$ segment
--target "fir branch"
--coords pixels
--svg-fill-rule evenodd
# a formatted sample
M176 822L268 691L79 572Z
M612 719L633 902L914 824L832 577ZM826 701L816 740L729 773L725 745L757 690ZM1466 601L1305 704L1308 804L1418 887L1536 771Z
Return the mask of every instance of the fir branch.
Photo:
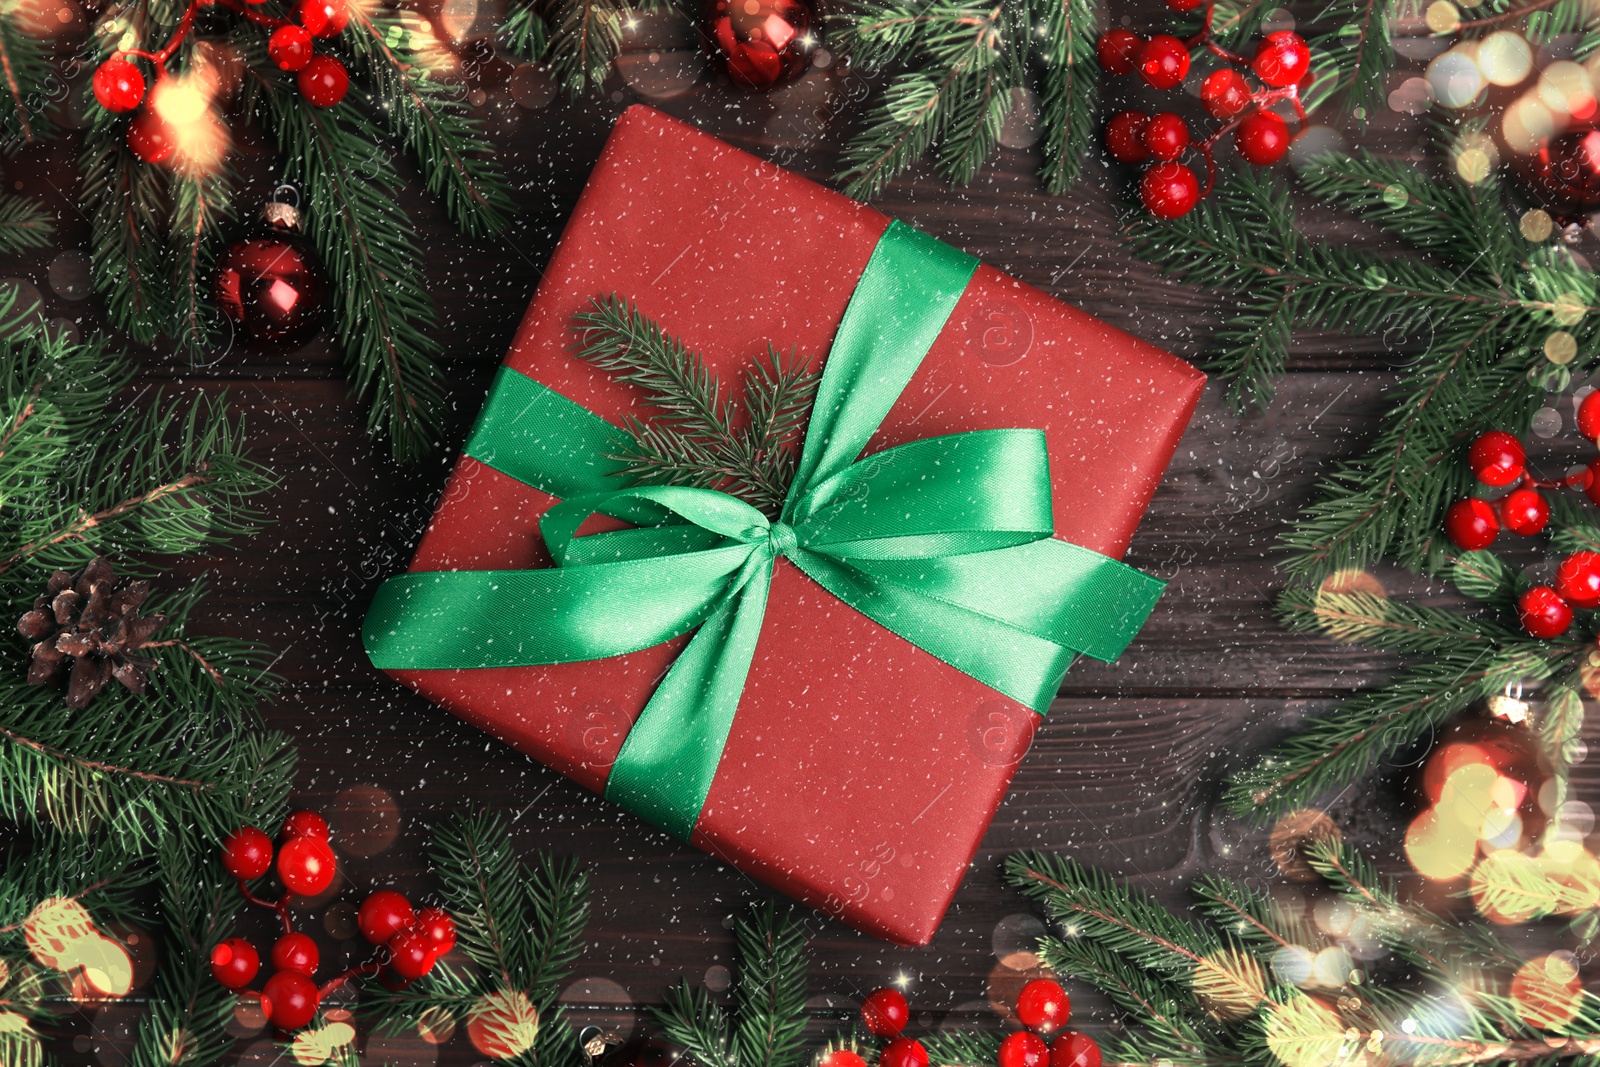
M80 154L80 196L90 216L92 278L96 292L104 298L110 322L140 344L153 344L172 317L167 304L161 239L163 218L159 212L167 194L167 171L141 163L126 145L127 119L89 102L84 108L91 117Z
M726 1016L703 989L691 988L686 981L667 990L662 1007L651 1009L653 1015L671 1040L684 1048L686 1054L703 1067L736 1067L730 1045L729 1023Z
M9 5L0 15L0 82L4 91L0 93L0 151L13 156L25 146L51 138L55 131L47 113L50 91L61 86L59 77L45 55L41 43L21 25L22 9Z
M544 56L557 83L574 98L588 89L601 87L621 47L624 7L616 0L548 0L547 8L550 30ZM526 31L530 45L535 38L530 25ZM655 6L652 1L640 5L645 10Z
M525 60L537 62L544 58L550 39L549 27L539 10L538 0L509 0L506 16L495 37L514 55Z
M173 179L172 192L173 205L170 228L173 290L177 296L171 333L178 339L179 347L197 358L216 344L221 320L214 307L212 286L221 236L234 219L233 200L236 182L230 166L225 163L212 172L202 175L179 174Z
M1040 119L1044 158L1041 175L1047 189L1054 194L1065 194L1081 171L1085 149L1092 141L1099 99L1098 67L1094 52L1096 12L1091 0L1033 0L1034 17L1044 24L1043 39L1034 43L1043 67Z
M1332 28L1310 36L1308 43L1338 75L1331 90L1344 93L1344 106L1352 111L1358 108L1372 109L1381 106L1386 81L1395 61L1390 39L1394 17L1394 0L1332 0L1314 19L1315 24Z
M28 250L49 247L55 237L55 225L53 219L34 201L23 197L6 195L0 197L0 254L15 255Z
M807 1020L807 960L802 929L792 909L780 910L769 901L744 916L734 928L739 965L737 985L734 991L738 1014L733 1041L737 1062L743 1067L798 1067L804 1058L801 1041Z

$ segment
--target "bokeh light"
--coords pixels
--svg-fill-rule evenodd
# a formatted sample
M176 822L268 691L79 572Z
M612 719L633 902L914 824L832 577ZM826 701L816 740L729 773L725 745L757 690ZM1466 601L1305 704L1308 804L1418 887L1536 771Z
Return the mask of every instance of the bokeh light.
M1435 101L1446 108L1464 108L1474 104L1485 87L1485 79L1476 62L1474 42L1467 42L1437 56L1428 66L1426 76Z
M1530 1027L1544 1030L1557 1029L1572 1021L1577 1015L1584 997L1583 986L1577 969L1567 953L1554 953L1527 961L1516 973L1510 987L1511 1000L1518 1017Z
M467 1032L472 1045L482 1054L493 1059L512 1059L533 1047L539 1030L539 1015L529 999L522 991L502 989L478 998L468 1014Z
M1496 86L1514 86L1526 79L1532 71L1533 51L1527 40L1515 32L1502 31L1489 35L1480 42L1477 55L1477 64L1486 81Z

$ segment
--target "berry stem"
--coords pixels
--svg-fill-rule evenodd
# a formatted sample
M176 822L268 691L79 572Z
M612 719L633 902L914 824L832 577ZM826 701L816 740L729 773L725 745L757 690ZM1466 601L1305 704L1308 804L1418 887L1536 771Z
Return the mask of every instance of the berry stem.
M1215 0L1206 0L1202 29L1183 43L1191 49L1202 45L1217 56L1234 65L1249 67L1249 59L1223 48L1212 39Z
M1576 488L1583 489L1587 487L1591 479L1591 474L1588 468L1566 477L1558 479L1538 479L1526 473L1517 488L1552 490L1563 488Z
M256 10L236 0L215 0L215 2L255 23L276 29L293 24L288 20L277 18Z
M350 968L331 979L320 987L318 995L320 1001L355 978L376 976L382 968L384 952L380 950L378 955L364 963Z
M238 886L242 896L250 903L273 910L277 913L281 922L285 933L293 933L293 928L289 912L289 904L293 894L287 890L281 899L274 901L258 896L251 891L244 879L237 879Z

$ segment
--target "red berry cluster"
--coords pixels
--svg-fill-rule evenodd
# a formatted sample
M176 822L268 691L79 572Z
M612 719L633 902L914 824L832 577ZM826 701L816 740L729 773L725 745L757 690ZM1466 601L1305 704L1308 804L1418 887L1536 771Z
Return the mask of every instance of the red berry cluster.
M1044 1036L1056 1032L1070 1020L1070 1000L1060 985L1049 979L1029 981L1019 993L1015 1006L1016 1015L1027 1029L1010 1034L998 1048L998 1067L1101 1067L1103 1057L1097 1044L1083 1032L1064 1030L1047 1044ZM922 1042L901 1035L909 1020L909 1006L902 992L884 987L868 995L861 1008L863 1023L872 1034L889 1040L879 1055L879 1067L927 1067L930 1059ZM865 1067L865 1061L857 1054L844 1048L827 1056L819 1067Z
M314 37L332 38L342 33L351 15L345 0L297 0L297 23L269 16L238 0L191 0L169 43L156 52L133 49L119 52L100 64L91 78L95 99L110 112L125 113L139 109L146 100L147 80L132 58L151 62L157 84L169 76L167 65L191 30L198 9L215 2L273 30L268 43L268 55L281 70L298 73L297 85L304 98L315 107L328 108L340 103L349 88L349 73L338 57L314 54ZM135 154L147 163L161 163L170 157L177 145L167 122L147 107L134 117L127 131L127 142ZM248 0L253 5L263 0Z
M1465 551L1484 549L1493 543L1503 527L1520 536L1533 536L1543 531L1550 517L1550 505L1543 491L1565 488L1580 488L1590 500L1600 505L1600 456L1590 462L1585 469L1567 477L1553 480L1536 479L1528 472L1524 445L1511 433L1495 430L1480 435L1469 447L1468 463L1477 481L1492 488L1515 487L1494 501L1472 496L1455 502L1445 511L1444 530L1452 544ZM1568 555L1558 566L1554 586L1537 585L1520 594L1517 604L1519 620L1530 636L1543 639L1558 637L1572 625L1573 609L1600 609L1600 552L1580 551ZM1578 429L1583 436L1600 444L1600 391L1587 395L1578 410Z
M1309 76L1311 54L1304 40L1291 30L1267 34L1249 59L1221 48L1211 37L1212 5L1208 1L1202 31L1186 40L1164 33L1146 38L1124 27L1107 31L1096 44L1100 66L1113 75L1137 73L1149 87L1167 91L1180 85L1190 72L1192 49L1203 47L1228 63L1251 70L1266 88L1253 89L1242 74L1228 66L1212 72L1202 81L1200 97L1208 113L1226 124L1200 141L1193 141L1186 120L1172 112L1123 111L1112 118L1105 129L1105 145L1113 158L1128 165L1156 161L1144 173L1140 185L1140 197L1147 211L1163 220L1185 216L1214 187L1216 171L1213 147L1231 131L1238 153L1256 166L1277 164L1287 152L1291 139L1286 121L1270 108L1287 100L1303 123L1307 117L1298 93ZM1190 148L1204 158L1207 176L1203 190L1193 168L1177 160ZM1167 0L1168 6L1182 13L1196 8L1201 0Z
M247 886L274 867L274 847L268 835L257 827L241 827L223 843L222 862L248 901L277 911L284 930L269 952L273 971L259 992L246 989L260 971L261 956L252 942L235 936L215 946L210 960L213 977L228 990L258 998L269 1021L284 1031L307 1026L327 996L354 978L376 976L386 965L401 985L429 972L439 958L455 946L455 923L444 909L429 907L415 913L404 895L384 889L370 894L358 912L358 926L366 940L382 947L372 960L351 968L320 986L313 980L321 959L317 945L309 936L293 930L287 906L294 895L314 896L328 889L338 871L326 820L311 811L293 812L282 825L275 866L286 893L277 901L262 899Z

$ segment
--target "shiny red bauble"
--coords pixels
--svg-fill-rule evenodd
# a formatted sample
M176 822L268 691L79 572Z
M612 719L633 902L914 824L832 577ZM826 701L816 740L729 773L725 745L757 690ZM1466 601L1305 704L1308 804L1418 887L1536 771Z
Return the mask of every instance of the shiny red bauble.
M1176 113L1162 112L1152 116L1145 128L1143 139L1145 148L1152 158L1164 161L1176 160L1188 146L1190 139L1189 129L1185 121Z
M879 1067L928 1067L929 1059L926 1049L918 1040L908 1038L898 1037L889 1042L880 1053L878 1061Z
M1238 72L1230 68L1224 68L1212 72L1202 82L1200 93L1202 103L1212 116L1221 119L1229 119L1243 110L1249 103L1252 95L1248 84Z
M1135 70L1139 53L1146 41L1142 36L1125 28L1115 28L1101 35L1096 44L1097 60L1103 69L1112 75L1127 75Z
M1059 983L1049 979L1035 979L1024 985L1018 995L1015 1008L1018 1019L1028 1028L1045 1032L1053 1031L1066 1023L1070 1018L1071 1010L1070 999Z
M1573 614L1571 606L1550 586L1536 586L1529 589L1518 598L1517 609L1520 622L1527 633L1536 638L1545 639L1557 637L1566 632L1572 621Z
M1533 152L1514 156L1514 171L1524 189L1552 213L1562 223L1582 222L1589 213L1600 207L1600 129L1578 128L1547 139Z
M296 971L278 971L268 978L261 993L262 1004L268 1019L272 1024L283 1030L298 1029L310 1023L318 1010L320 997L318 988L310 978Z
M999 1048L997 1057L998 1067L1049 1067L1049 1048L1045 1041L1035 1033L1023 1030L1011 1033L1002 1042Z
M1259 44L1251 64L1253 70L1268 86L1285 87L1301 81L1309 71L1310 52L1305 40L1293 31L1278 31L1267 35Z
M294 838L286 842L279 851L277 862L278 875L284 886L292 892L304 896L315 896L326 890L332 883L336 873L336 861L333 851L326 841L307 836Z
M297 74L297 85L302 96L315 107L330 108L340 103L348 91L349 83L348 71L340 60L331 55L318 55L311 58L304 68Z
M273 967L281 971L294 971L310 977L314 976L320 961L320 953L314 941L307 935L297 932L283 934L274 944L270 956Z
M705 0L702 10L702 39L712 43L714 55L736 87L756 91L770 90L800 78L808 67L818 39L814 28L819 22L813 0Z
M892 1038L900 1034L909 1021L909 1006L904 994L895 989L885 987L872 992L863 1002L861 1012L863 1021L867 1029L876 1036Z
M330 835L330 827L326 820L317 813L305 810L294 812L287 816L280 830L280 839L285 841L299 837L312 837L326 842Z
M219 259L214 293L219 309L247 341L294 347L312 339L322 328L329 313L328 285L313 249L295 227L274 225L265 227L258 236L238 241L227 249Z
M1288 150L1290 137L1286 121L1274 112L1263 110L1256 110L1244 118L1235 131L1234 140L1236 149L1242 157L1251 163L1260 166L1272 165L1281 160Z
M1193 209L1199 198L1199 184L1195 173L1186 165L1175 162L1158 163L1145 172L1140 182L1140 198L1146 209L1158 218L1168 220L1181 217Z
M1105 141L1108 152L1119 162L1132 164L1144 161L1148 155L1144 140L1144 133L1151 119L1143 111L1131 110L1118 113L1108 122L1105 133Z
M388 945L391 955L390 964L397 975L406 980L420 978L431 970L437 958L427 935L419 929L409 928L398 932L389 940Z
M315 37L334 37L342 33L348 23L350 15L349 9L345 0L299 0L297 7L298 22Z
M1190 55L1187 47L1177 37L1161 34L1152 36L1141 48L1137 56L1136 65L1142 79L1153 88L1164 90L1176 88L1187 75L1190 67Z
M1585 609L1600 607L1600 553L1592 551L1580 551L1567 556L1557 568L1555 590L1574 607Z
M1543 494L1532 488L1523 488L1513 491L1500 502L1501 522L1504 527L1521 536L1533 536L1541 532L1547 524L1550 516L1550 506Z
M314 55L314 41L311 33L302 26L289 24L278 28L271 35L268 42L268 54L275 65L283 71L296 72L303 70L311 61Z
M378 890L369 895L360 906L357 917L357 925L363 937L369 942L375 944L385 943L396 933L413 925L416 919L411 904L404 895L392 890Z
M119 56L114 56L101 64L95 71L92 78L93 95L102 106L111 112L122 113L134 110L144 99L147 84L141 72L135 65Z
M1474 551L1488 547L1495 539L1500 529L1499 518L1494 507L1490 502L1477 498L1468 498L1456 502L1447 509L1444 520L1445 531L1448 538L1456 547L1465 551Z
M1600 444L1600 390L1593 390L1581 401L1577 414L1577 427L1582 436Z
M252 943L242 938L231 938L219 943L213 948L210 959L210 971L218 983L231 990L241 989L254 979L259 969L260 961L258 953Z
M1087 1035L1077 1031L1067 1031L1056 1038L1051 1044L1051 1060L1050 1067L1102 1067L1102 1054L1097 1044Z
M1468 452L1468 464L1475 477L1484 484L1497 487L1507 485L1521 477L1525 471L1526 456L1523 446L1516 437L1503 431L1494 430L1483 433L1473 441Z
M457 934L454 920L444 909L436 907L426 907L417 913L415 925L427 938L436 956L442 956L454 949Z
M129 124L126 135L127 145L139 159L149 164L159 164L171 157L176 148L176 142L168 124L152 111L146 110L138 113Z
M225 868L235 879L250 880L261 877L271 868L273 856L273 845L266 833L255 827L246 826L237 830L224 841L222 848L222 861Z

